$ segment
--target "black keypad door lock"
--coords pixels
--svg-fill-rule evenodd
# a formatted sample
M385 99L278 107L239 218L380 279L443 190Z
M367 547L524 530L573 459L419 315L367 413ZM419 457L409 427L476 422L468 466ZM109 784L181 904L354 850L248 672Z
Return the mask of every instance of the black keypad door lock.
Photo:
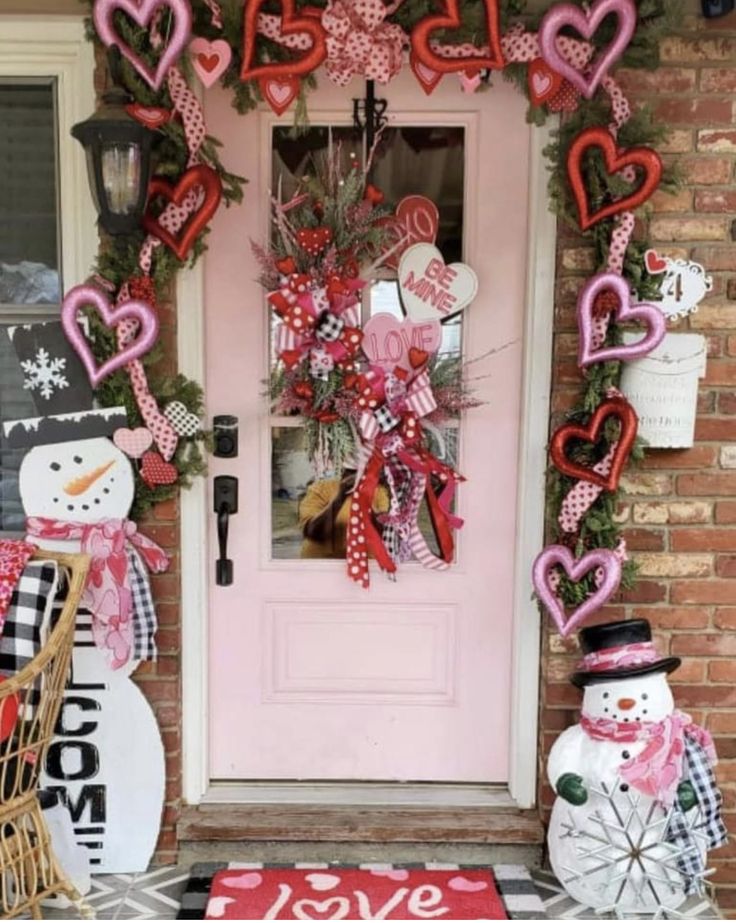
M218 415L213 418L214 456L221 458L236 458L238 455L238 417L230 415Z
M219 555L216 565L216 585L221 586L232 586L234 573L233 562L227 557L230 516L238 513L238 479L231 476L217 476L214 480L214 511L217 516L217 527Z

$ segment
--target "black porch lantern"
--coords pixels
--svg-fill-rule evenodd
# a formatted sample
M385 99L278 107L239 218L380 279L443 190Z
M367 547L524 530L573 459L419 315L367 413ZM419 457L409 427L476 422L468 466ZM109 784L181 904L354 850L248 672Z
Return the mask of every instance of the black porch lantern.
M101 226L111 235L129 234L138 230L145 210L151 167L152 132L129 114L126 109L132 98L116 81L118 49L113 47L109 60L113 83L112 88L104 93L100 106L90 118L73 126L71 133L83 146L86 152L89 184Z

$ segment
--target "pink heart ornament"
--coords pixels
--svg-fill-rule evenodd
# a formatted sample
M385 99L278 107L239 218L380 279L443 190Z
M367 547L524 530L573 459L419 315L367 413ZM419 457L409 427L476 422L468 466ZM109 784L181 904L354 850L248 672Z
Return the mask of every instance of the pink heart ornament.
M149 352L155 343L158 335L159 323L157 314L151 306L141 301L127 301L114 308L105 294L95 287L82 285L72 289L64 299L61 311L61 321L66 337L80 358L88 374L91 383L94 389L109 375ZM77 318L81 309L88 306L93 307L100 316L106 327L112 329L125 320L137 321L139 333L126 347L98 366L89 344L79 326Z
M192 12L188 0L95 0L93 11L93 19L96 30L101 40L106 46L117 45L122 53L146 82L155 90L160 89L170 68L185 50L192 29ZM155 16L163 7L167 7L174 13L174 22L168 43L162 53L155 70L151 69L123 39L116 31L114 20L115 13L120 10L142 28L150 28Z
M234 890L253 890L261 885L263 881L262 875L258 872L248 872L243 874L234 876L224 877L220 880L222 885Z
M631 304L631 294L627 282L615 272L603 272L592 277L581 291L577 305L577 316L579 335L578 363L580 367L608 361L627 361L647 355L661 343L666 333L666 319L659 307L652 303ZM631 344L594 348L593 311L596 298L602 291L613 291L619 303L615 313L619 322L631 321L644 323L648 330L642 339Z
M227 70L232 60L232 50L229 44L221 38L211 42L202 37L197 37L189 43L189 51L193 68L199 79L206 88L211 88Z
M474 881L461 876L456 876L448 881L448 887L456 892L475 893L485 890L489 887L488 882L478 880Z
M402 302L409 318L416 322L427 320L444 320L460 312L475 299L478 289L478 280L474 271L464 263L445 264L442 254L433 244L419 243L406 250L400 261L398 275Z
M569 3L562 3L552 6L541 21L538 36L541 55L549 67L564 77L588 99L592 98L610 68L624 52L634 34L637 20L637 10L634 0L597 0L589 10L585 11ZM607 15L614 13L617 18L616 32L611 43L595 60L587 76L575 68L563 57L558 48L558 39L562 30L569 27L589 41Z
M133 430L126 428L118 429L113 435L113 443L123 452L129 457L135 459L140 458L146 453L153 443L153 435L146 427L140 427Z
M440 345L442 337L442 328L438 320L430 319L416 322L407 317L401 322L392 314L382 312L375 315L365 324L362 349L371 362L387 371L393 369L398 365L408 370L413 369L408 355L412 348L421 350L431 354L435 353Z
M620 559L610 549L597 549L589 552L577 561L569 549L560 545L550 545L540 553L533 564L532 577L536 594L554 621L561 636L567 637L609 600L617 590L621 580L622 569ZM561 567L572 581L578 582L590 571L602 568L603 577L596 591L567 617L563 605L550 585L550 574L557 565Z

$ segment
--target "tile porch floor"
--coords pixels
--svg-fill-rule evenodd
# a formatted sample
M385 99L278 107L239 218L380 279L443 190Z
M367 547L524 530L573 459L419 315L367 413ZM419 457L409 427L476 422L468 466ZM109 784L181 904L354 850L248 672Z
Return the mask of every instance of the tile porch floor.
M87 899L94 908L99 920L174 920L189 876L190 867L162 867L140 875L104 875L95 877L92 891ZM549 919L590 919L590 912L567 896L551 873L539 870L531 870ZM680 911L679 919L721 919L720 914L708 900L692 899ZM46 908L43 915L48 919L70 919L71 912Z

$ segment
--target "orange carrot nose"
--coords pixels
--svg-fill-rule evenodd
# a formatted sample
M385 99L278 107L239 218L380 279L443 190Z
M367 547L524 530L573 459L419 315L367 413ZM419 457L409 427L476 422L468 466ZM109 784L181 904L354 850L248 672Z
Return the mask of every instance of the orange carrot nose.
M100 478L115 464L114 460L109 462L78 478L68 482L63 488L65 493L72 496L78 496L84 493Z
M623 698L618 700L617 705L619 709L624 710L629 710L636 705L636 700L631 698Z

